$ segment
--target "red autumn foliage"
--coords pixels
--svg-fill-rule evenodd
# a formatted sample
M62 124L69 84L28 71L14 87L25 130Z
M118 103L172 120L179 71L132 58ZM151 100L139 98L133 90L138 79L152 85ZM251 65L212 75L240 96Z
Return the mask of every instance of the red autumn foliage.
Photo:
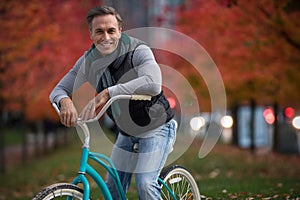
M0 47L1 53L1 73L0 80L1 84L0 89L1 98L3 102L2 106L4 110L13 111L20 111L24 113L27 120L33 120L55 116L48 99L51 90L57 82L76 60L75 59L82 54L82 52L90 46L88 29L85 18L86 13L92 6L97 5L100 1L73 1L69 0L61 1L56 0L52 1L41 1L37 0L27 1L16 0L12 1L7 0L1 2L0 6L1 12L1 31L0 35L1 41Z
M299 67L300 59L300 13L296 0L284 0L280 1L266 0L259 1L233 0L197 0L191 1L179 10L177 16L176 29L198 41L208 52L216 63L222 75L226 88L229 104L248 100L254 98L260 103L267 104L277 102L282 106L287 105L299 108L300 93L298 92L300 73ZM13 0L3 0L0 4L1 28L0 37L1 41L0 46L1 61L0 70L0 97L2 109L10 111L15 110L24 112L27 120L33 120L56 116L49 102L48 96L51 90L57 82L69 69L80 55L90 46L89 35L85 19L86 12L93 6L99 4L99 0L87 1L58 0L48 1L33 0L29 1ZM174 65L178 71L187 76L201 101L202 106L209 107L209 95L205 89L205 84L194 74L198 73L190 70L189 63L181 59L173 59L178 63Z
M178 15L177 29L198 41L208 52L216 63L222 75L226 88L229 104L239 102L255 99L262 104L269 104L277 102L282 106L289 105L299 108L300 93L298 92L300 75L299 65L300 57L300 11L296 1L292 0L275 1L271 0L254 1L238 0L217 0L213 1L195 0L186 5ZM202 88L198 86L197 91L201 92Z

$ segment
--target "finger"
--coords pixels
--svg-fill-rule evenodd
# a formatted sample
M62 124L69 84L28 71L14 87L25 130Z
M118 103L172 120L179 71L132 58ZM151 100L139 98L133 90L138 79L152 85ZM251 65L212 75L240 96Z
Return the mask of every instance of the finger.
M93 112L95 111L89 110L86 112L86 117L85 115L86 119L87 120L94 118L93 117Z
M61 107L61 109L60 120L62 124L68 127L70 127L76 125L77 119L77 112L74 106L72 105L74 104L68 104Z
M73 125L76 125L78 119L78 115L76 110L73 115Z
M94 102L90 102L83 110L82 113L82 119L87 120L92 118L92 114L94 113L95 107Z
M82 118L83 120L87 120L92 119L94 115L94 111L89 109L85 110L84 111L82 114Z
M66 113L62 113L61 116L61 123L66 126L69 127L67 119L67 117Z
M75 126L77 121L77 118L75 114L73 112L73 116L72 114L70 121L70 126Z
M66 113L65 117L65 121L68 127L70 127L70 114L68 113Z
M86 112L87 112L85 108L80 114L80 118L83 120L86 120L86 116L87 116Z
M64 120L62 114L60 117L60 122L64 125L65 125Z
M66 118L65 120L68 127L71 127L72 123L72 114L71 113L67 113Z
M61 123L66 126L69 127L74 126L76 121L76 117L75 119L76 113L74 114L73 112L65 111L61 113Z

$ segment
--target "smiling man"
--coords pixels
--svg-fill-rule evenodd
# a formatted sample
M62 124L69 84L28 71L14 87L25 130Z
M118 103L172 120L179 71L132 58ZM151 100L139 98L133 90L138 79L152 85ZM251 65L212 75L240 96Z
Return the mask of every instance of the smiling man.
M110 54L117 48L119 39L121 38L121 33L122 29L121 25L122 21L120 17L115 17L111 15L102 15L98 16L93 17L95 18L89 17L88 19L88 23L92 25L89 27L90 31L91 38L93 42L96 47L100 52L102 55L106 55Z
M175 141L176 135L175 123L172 119L174 114L162 91L162 79L160 69L150 48L142 41L122 33L122 19L113 7L101 6L90 10L87 15L87 20L90 32L90 36L93 43L92 47L81 56L70 71L63 77L50 94L50 100L58 105L61 111L60 117L61 123L68 127L75 126L78 115L77 111L70 97L83 83L88 82L96 89L97 94L84 108L79 115L81 119L86 120L94 117L96 112L108 101L110 97L123 94L135 94L152 95L151 101L119 101L110 108L107 113L116 124L120 133L117 139L112 152L111 158L117 168L124 191L127 192L131 181L132 174L136 172L136 182L139 198L144 200L151 199L161 199L160 194L160 187L157 180L161 170L165 163ZM108 175L107 184L111 192L114 199L119 199L112 177Z

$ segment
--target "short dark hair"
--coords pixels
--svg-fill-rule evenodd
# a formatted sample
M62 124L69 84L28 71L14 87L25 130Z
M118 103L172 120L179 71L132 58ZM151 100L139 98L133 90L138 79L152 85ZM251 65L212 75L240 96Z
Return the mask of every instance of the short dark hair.
M121 17L113 7L107 6L97 6L93 8L88 12L86 17L88 25L90 30L92 30L92 20L97 16L109 15L110 14L115 16L119 24L119 28L122 28L122 23L123 21Z

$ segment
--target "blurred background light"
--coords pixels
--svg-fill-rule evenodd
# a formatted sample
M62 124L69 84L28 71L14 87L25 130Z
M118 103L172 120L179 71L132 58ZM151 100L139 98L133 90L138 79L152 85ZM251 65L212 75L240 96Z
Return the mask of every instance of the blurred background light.
M190 126L192 130L197 131L201 129L205 124L205 119L203 117L199 116L197 117L193 117L190 121Z
M223 127L226 128L231 128L233 124L233 118L231 116L227 115L222 117L220 122Z
M292 122L292 125L295 127L293 128L300 129L300 116L298 116L294 118Z

